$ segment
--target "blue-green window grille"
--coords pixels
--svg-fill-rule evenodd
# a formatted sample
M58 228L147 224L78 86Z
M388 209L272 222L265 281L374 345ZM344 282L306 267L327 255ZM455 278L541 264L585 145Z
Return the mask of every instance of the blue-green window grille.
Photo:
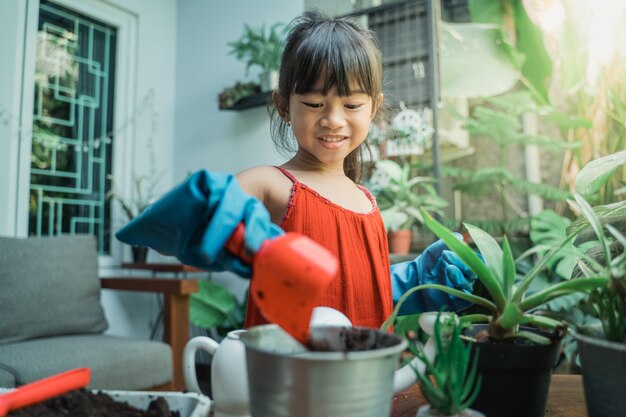
M71 234L92 234L97 237L99 253L110 254L110 199L106 198L111 186L110 177L112 164L113 120L116 32L116 28L48 1L41 0L38 27L31 165L29 219L29 234L36 236Z

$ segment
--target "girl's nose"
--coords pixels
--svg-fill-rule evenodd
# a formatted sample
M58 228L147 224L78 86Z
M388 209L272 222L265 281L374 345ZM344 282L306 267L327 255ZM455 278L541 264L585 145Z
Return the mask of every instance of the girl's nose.
M326 128L333 129L342 128L345 124L345 116L343 112L342 108L338 108L329 106L328 110L322 117L320 121L321 126Z

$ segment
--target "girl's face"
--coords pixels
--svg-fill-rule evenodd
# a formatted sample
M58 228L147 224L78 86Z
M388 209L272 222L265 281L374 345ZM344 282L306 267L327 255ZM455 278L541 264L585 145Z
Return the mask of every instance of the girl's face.
M291 94L289 102L289 110L285 117L291 122L292 130L299 144L299 153L310 154L323 164L343 166L343 161L347 155L363 143L368 133L370 124L382 99L382 95L374 102L368 94L353 87L349 96L339 96L334 86L326 95L322 94L321 80L313 91L305 94Z

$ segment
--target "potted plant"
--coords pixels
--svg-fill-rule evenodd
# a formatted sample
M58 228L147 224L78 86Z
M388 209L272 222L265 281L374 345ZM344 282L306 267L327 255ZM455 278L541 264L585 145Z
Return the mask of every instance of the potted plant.
M127 197L116 191L113 186L107 194L107 198L118 202L127 220L131 221L140 214L154 201L157 196L154 191L157 181L152 181L146 190L144 190L144 183L149 177L145 175L135 176L133 180L133 190L132 197ZM144 246L132 246L132 255L134 263L146 263L148 248ZM108 178L112 180L113 177Z
M425 372L421 372L414 367L424 399L429 403L418 410L416 417L484 417L484 414L469 408L478 394L482 382L477 374L477 357L471 355L471 347L462 341L461 336L462 327L456 315L452 314L436 313L433 336L435 356L433 361L426 345L409 343L409 349L425 366ZM427 327L428 316L435 313L425 313L420 316L420 327Z
M417 207L422 207L427 211L442 214L442 208L447 207L447 202L439 196L434 186L435 178L418 176L410 178L410 165L405 163L402 167L394 161L386 159L378 161L368 184L370 188L376 197L387 230L391 253L405 254L409 252L411 240L411 226L420 220L421 215Z
M460 241L452 232L435 220L426 211L421 210L424 223L431 231L445 242L476 275L490 297L481 297L436 284L420 285L410 290L401 298L392 314L382 326L385 330L392 325L403 301L412 293L424 289L436 289L474 303L484 309L484 313L469 314L461 317L462 322L472 324L467 333L472 339L471 346L478 354L478 373L482 375L483 383L473 407L489 416L530 417L544 415L551 372L558 358L560 342L567 329L566 324L535 313L536 308L553 299L577 292L586 292L606 285L608 278L594 277L560 282L542 289L532 294L527 294L530 285L549 261L574 236L570 236L540 259L530 270L516 281L516 265L506 235L501 247L492 236L471 224L465 224L484 261L464 242ZM511 394L503 397L502 392Z
M265 24L258 28L253 28L248 25L244 25L244 32L238 41L229 42L230 50L230 54L235 56L238 59L246 63L246 76L251 67L258 66L262 70L259 76L261 88L261 91L272 91L278 84L278 73L283 47L283 41L280 30L285 25L281 23L276 23L268 28Z
M240 100L249 96L260 93L260 87L257 83L251 82L237 82L232 86L228 87L221 91L218 96L218 105L219 109L230 109Z
M622 414L626 406L626 384L623 377L626 372L626 251L626 200L604 205L591 206L588 201L600 201L597 197L601 190L614 176L615 171L626 164L626 150L590 161L576 176L576 190L582 195L575 195L577 206L582 215L568 227L568 232L577 236L574 244L581 245L597 239L597 243L588 250L579 262L577 275L607 279L607 285L592 291L584 303L588 311L600 321L596 325L578 326L573 333L578 343L585 395L588 413L591 417L614 416Z

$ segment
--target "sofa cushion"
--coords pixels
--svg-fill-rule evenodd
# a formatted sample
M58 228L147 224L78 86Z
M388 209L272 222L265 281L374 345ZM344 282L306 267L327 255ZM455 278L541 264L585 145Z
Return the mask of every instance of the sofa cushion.
M0 344L46 336L101 333L108 328L100 300L100 282L98 276L98 263L95 237L88 235L77 235L41 238L18 238L0 237L0 321Z
M88 387L92 389L125 390L142 390L172 382L172 351L169 345L162 342L141 340L105 335L75 335L44 338L0 345L0 362L17 371L17 381L18 385L30 382L74 368L87 367L92 370L92 377Z
M17 371L4 364L0 363L0 387L4 387L11 388L16 386L17 381L16 379Z

